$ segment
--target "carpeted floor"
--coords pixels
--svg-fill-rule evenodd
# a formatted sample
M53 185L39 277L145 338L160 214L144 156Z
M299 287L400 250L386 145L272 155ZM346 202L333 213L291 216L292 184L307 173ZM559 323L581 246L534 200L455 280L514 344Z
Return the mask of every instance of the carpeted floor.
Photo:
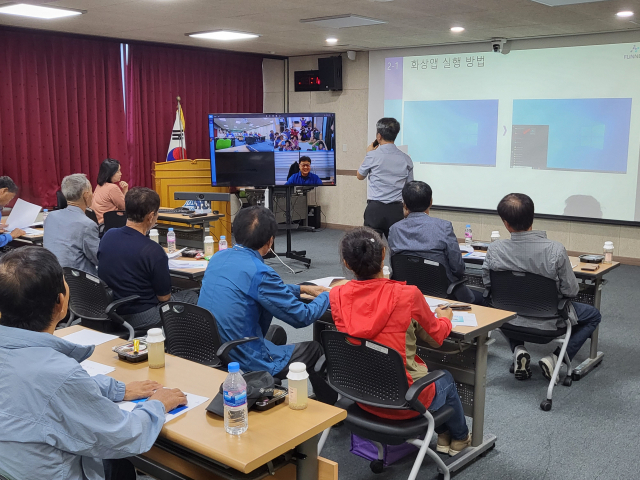
M604 288L602 296L602 320L599 347L605 354L603 363L586 377L569 387L558 385L554 391L553 409L549 412L540 411L539 404L545 395L547 383L542 376L536 361L555 347L532 345L529 349L532 355L533 379L523 382L516 381L508 371L511 356L507 343L500 334L489 350L486 407L485 432L496 435L498 439L494 450L456 475L457 479L553 480L616 479L640 479L640 449L636 441L640 426L640 369L635 364L637 359L634 352L640 348L640 327L635 300L640 279L640 267L622 266L607 275L608 284ZM275 259L267 260L288 284L329 276L345 276L340 264L337 246L343 232L327 229L319 232L293 232L293 249L305 249L312 260L311 269L293 275ZM369 470L369 462L349 453L350 434L343 426L332 431L321 455L339 463L340 480L407 478L413 461L413 455L389 467L381 474L375 475ZM312 336L311 328L296 330L286 326L290 342L310 340ZM420 479L437 478L437 472L433 464L426 459L419 474ZM588 341L576 358L576 365L588 356ZM278 252L285 246L285 235L279 235L276 241ZM282 259L297 271L303 267L295 261Z

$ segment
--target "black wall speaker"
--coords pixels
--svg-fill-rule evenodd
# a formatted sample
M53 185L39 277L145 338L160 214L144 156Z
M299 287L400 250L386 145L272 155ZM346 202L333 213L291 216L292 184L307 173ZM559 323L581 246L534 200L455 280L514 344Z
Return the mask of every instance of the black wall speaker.
M318 59L318 69L319 71L318 76L320 80L320 90L342 91L342 56L334 56L332 57Z

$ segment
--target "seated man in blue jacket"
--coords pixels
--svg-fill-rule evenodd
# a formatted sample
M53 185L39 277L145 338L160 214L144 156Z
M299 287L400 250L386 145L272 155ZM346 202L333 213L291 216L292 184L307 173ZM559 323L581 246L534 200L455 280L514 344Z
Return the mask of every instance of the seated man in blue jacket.
M123 383L102 375L91 377L79 363L90 357L95 347L78 345L53 335L56 325L66 316L69 297L69 289L55 255L43 247L23 247L5 254L0 261L0 474L11 479L122 480L136 480L134 467L126 458L146 452L152 447L163 426L166 412L186 403L186 396L178 390L165 389L155 381ZM149 397L147 401L139 404L130 412L122 410L115 402Z
M271 324L274 316L296 328L303 328L315 322L327 310L329 303L328 289L317 286L285 285L275 270L265 264L262 257L271 249L277 230L277 225L273 212L263 207L254 206L239 210L232 225L236 243L235 247L216 253L211 259L204 275L198 305L209 310L215 316L222 342L249 337L259 337L255 341L243 344L233 349L230 354L231 358L239 363L243 371L267 371L276 378L285 379L290 363L301 362L305 364L318 399L331 403L336 397L324 380L313 372L313 366L323 354L321 344L313 341L287 345L284 330L279 326L279 339L272 337L276 329ZM311 303L305 303L299 299L301 292L316 297Z
M311 172L311 159L307 156L301 156L298 163L299 165L299 172L294 174L289 177L285 185L302 186L319 186L323 185L322 181L319 176Z

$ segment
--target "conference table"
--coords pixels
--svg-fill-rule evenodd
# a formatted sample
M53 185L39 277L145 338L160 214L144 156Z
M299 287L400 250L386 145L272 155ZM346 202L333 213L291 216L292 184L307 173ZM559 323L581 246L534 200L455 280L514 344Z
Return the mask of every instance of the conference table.
M148 452L131 460L136 467L160 480L259 479L268 476L278 480L310 479L337 480L337 464L317 456L319 433L346 418L346 411L310 399L306 410L290 410L286 402L263 412L249 411L249 430L238 437L226 433L223 419L206 411L209 400L165 424L153 448ZM115 339L97 346L89 360L115 368L109 376L126 383L143 380L155 380L167 387L178 388L187 393L214 398L226 376L226 372L167 354L165 369L148 369L148 362L132 363L121 361L111 348L127 342L121 339ZM55 331L55 335L62 338L85 328L79 325Z
M569 256L574 273L579 282L579 292L574 301L591 305L600 310L602 290L607 281L603 278L606 274L619 267L620 263L615 261L610 264L601 263L596 271L587 271L582 269L586 266L594 264L582 262L579 257ZM573 370L572 379L578 381L602 362L605 353L598 351L599 325L591 335L589 357L580 364ZM482 266L484 262L483 254L475 251L473 256L466 256L463 252L463 259L466 265L465 276L467 283L471 288L484 289L482 278Z
M476 327L456 326L440 348L433 348L418 339L417 354L426 364L430 371L446 368L455 379L465 415L472 419L472 445L456 456L444 460L452 473L461 469L495 446L496 436L484 432L487 363L488 349L488 333L515 317L516 313L482 306L471 305L471 309L464 312L475 314L477 323ZM321 341L321 332L326 329L336 330L330 308L314 325L314 340ZM329 285L333 287L342 284L347 280L335 280ZM444 304L451 300L441 299Z

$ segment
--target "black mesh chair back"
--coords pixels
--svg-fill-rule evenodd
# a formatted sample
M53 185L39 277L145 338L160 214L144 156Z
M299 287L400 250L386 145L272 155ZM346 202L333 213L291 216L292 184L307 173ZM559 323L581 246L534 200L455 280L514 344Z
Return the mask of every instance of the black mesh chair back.
M166 339L165 344L167 353L195 362L211 366L218 366L223 363L215 354L221 345L221 341L214 316L207 310L198 306L181 302L168 302L159 307Z
M96 276L87 273L81 270L65 267L64 270L64 275L70 290L69 308L75 316L88 320L105 321L109 319L105 312L106 308L112 300L111 294L108 288L104 282Z
M60 190L59 189L56 193L57 203L56 209L64 209L68 207L66 198Z
M321 333L326 358L327 370L327 379L332 388L345 397L357 402L379 407L395 409L409 409L405 396L409 387L404 364L401 355L395 350L372 341L350 336L342 332L326 330Z
M439 263L416 256L400 254L396 254L391 257L392 278L395 280L404 281L408 284L417 286L424 295L432 296L442 298L446 298L448 289L450 282L447 276L445 267Z
M99 223L97 217L95 213L92 209L88 208L85 210L85 214L86 216L97 224Z
M125 211L112 211L108 212L105 212L103 216L104 230L105 234L109 229L116 228L124 227L126 225L127 217Z
M490 271L491 285L491 295L492 305L497 308L509 311L514 311L520 315L542 318L552 318L558 316L558 292L555 280L531 273L508 271Z

